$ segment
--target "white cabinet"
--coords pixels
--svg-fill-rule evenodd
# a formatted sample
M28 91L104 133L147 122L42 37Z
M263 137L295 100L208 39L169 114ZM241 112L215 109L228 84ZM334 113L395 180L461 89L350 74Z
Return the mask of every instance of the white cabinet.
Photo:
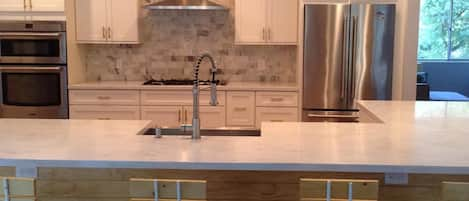
M255 127L255 92L227 92L227 125L234 127Z
M191 90L142 90L141 104L144 105L150 106L154 105L158 106L165 105L176 105L187 106L192 105L193 101L193 96ZM208 106L210 102L210 92L206 91L201 91L199 99L201 105ZM218 105L225 105L225 92L221 91L218 91L217 94L218 101Z
M109 3L108 24L109 30L109 40L114 42L133 43L139 43L139 34L138 30L139 24L139 1L133 0L110 0Z
M183 122L183 107L179 106L144 106L146 107L142 107L142 120L150 120L153 122L153 126L163 128L175 128L180 127Z
M29 4L31 11L42 12L64 12L65 10L64 0L29 0L30 5Z
M256 92L256 127L261 128L263 122L294 122L298 121L298 92Z
M282 45L297 45L298 21L298 1L292 0L235 0L235 13L236 29L235 33L236 37L235 42L238 44L254 45L259 44Z
M106 32L107 27L106 4L107 0L77 0L75 5L76 13L76 37L77 41L86 42L105 42L107 38Z
M89 119L112 120L136 120L140 119L140 105L139 107L140 98L139 91L133 90L69 90L70 114L70 119Z
M256 93L256 106L267 107L294 107L298 106L298 93L294 92L260 92Z
M0 11L24 11L26 8L25 1L23 0L2 0L0 4Z
M149 120L153 121L154 126L158 127L167 128L177 128L184 124L192 124L192 119L193 115L191 106L146 106L142 108L142 120ZM201 128L216 128L225 127L225 107L221 106L211 107L213 106L200 106L200 112Z
M70 107L70 115L71 119L93 119L132 120L139 119L153 121L153 126L171 128L178 128L184 124L192 124L193 107L192 104L192 93L190 89L158 89L114 90L103 90L69 89ZM241 127L248 128L260 128L263 122L293 122L298 120L298 92L274 91L218 91L218 97L219 105L215 106L210 106L209 102L210 98L210 92L206 91L202 91L200 97L200 112L201 128Z
M148 120L152 120L156 126L175 128L179 127L183 124L192 124L192 108L193 98L191 90L143 90L141 93L142 119ZM225 92L221 91L217 91L219 106L209 106L210 98L210 92L206 91L202 91L200 95L200 110L201 128L212 128L225 127L226 123L225 102L226 99Z
M42 12L64 12L65 10L64 6L65 0L2 0L0 4L0 11L25 12L23 11Z
M105 43L128 44L134 44L139 43L139 10L140 8L138 0L76 0L76 40L80 43Z
M201 106L200 109L200 116L201 128L219 128L224 127L226 126L225 107L221 106L215 106L217 107L209 106ZM191 107L185 107L186 115L186 124L192 124L192 118L193 112L192 114L193 108Z
M86 119L109 120L140 120L140 110L138 106L120 106L98 105L70 105L70 119Z
M237 0L235 8L236 32L236 43L262 43L266 42L266 38L267 0Z
M140 100L140 96L138 91L134 90L69 90L70 104L73 105L139 105Z
M292 108L294 107L289 108L267 107L257 107L256 110L256 126L257 128L261 128L263 122L294 122L298 121L298 108Z
M298 36L298 6L297 1L293 0L267 0L271 3L268 4L269 8L268 9L269 11L268 16L271 16L267 19L269 20L268 24L270 25L268 29L268 43L292 44L296 44Z

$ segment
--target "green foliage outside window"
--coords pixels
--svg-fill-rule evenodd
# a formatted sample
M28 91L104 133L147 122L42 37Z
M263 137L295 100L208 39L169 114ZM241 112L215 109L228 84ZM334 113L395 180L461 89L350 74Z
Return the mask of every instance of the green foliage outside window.
M419 45L419 50L418 55L420 60L469 60L469 0L421 0L420 24Z

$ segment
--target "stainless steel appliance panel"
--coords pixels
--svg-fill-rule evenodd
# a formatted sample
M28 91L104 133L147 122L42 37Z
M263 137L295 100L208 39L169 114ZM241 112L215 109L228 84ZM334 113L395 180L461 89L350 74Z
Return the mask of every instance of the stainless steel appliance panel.
M5 64L66 64L67 60L65 22L22 22L2 21L0 24L0 63Z
M352 100L392 100L392 88L394 51L395 19L396 8L395 5L375 4L360 4L355 6L352 10L354 18L356 18L358 22L357 26L359 31L357 35L356 56L354 63L354 68L358 74L354 84L356 85Z
M0 117L5 118L40 118L63 119L68 118L68 105L67 74L65 66L10 66L0 65L0 82L1 98Z
M344 110L348 109L346 94L347 90L347 64L349 52L348 46L349 46L349 24L348 19L349 17L350 5L340 4L332 5L305 5L305 22L304 59L303 110Z
M357 100L392 100L392 86L395 16L395 5L375 4L333 4L327 5L323 4L309 5L305 5L305 23L303 103L303 121L355 121L360 118Z

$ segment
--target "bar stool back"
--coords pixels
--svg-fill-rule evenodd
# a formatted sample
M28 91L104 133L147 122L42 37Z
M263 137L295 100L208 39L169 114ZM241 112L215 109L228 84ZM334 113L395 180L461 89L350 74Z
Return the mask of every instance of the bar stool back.
M25 178L4 177L0 177L0 201L36 201L35 179Z
M197 201L204 201L207 199L206 192L206 181L200 180L177 180L155 179L130 179L130 201L182 201L186 200Z
M331 179L300 179L300 201L331 201L335 200L362 201L378 201L379 185L379 180L353 180Z
M442 185L442 200L445 201L469 201L469 183L453 182L443 182Z

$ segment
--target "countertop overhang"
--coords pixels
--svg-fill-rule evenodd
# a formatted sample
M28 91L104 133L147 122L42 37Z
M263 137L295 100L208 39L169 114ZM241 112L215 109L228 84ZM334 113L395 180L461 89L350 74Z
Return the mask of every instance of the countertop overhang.
M360 103L368 110L381 119L383 123L264 123L262 137L205 137L200 141L193 141L185 137L166 137L159 139L149 136L137 135L151 123L147 121L102 121L80 120L28 120L0 119L0 166L68 167L75 168L130 168L228 170L293 171L318 171L392 173L469 174L469 103L453 102L385 102L374 101Z

